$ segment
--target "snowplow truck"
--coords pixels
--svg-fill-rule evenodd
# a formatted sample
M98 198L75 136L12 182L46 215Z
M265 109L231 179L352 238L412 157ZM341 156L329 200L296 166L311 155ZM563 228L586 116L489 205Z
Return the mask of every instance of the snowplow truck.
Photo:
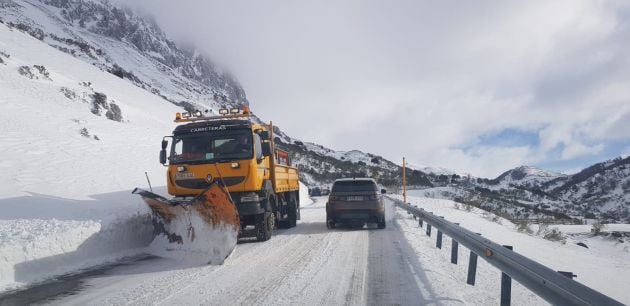
M292 167L288 152L275 148L272 123L266 124L258 122L246 106L240 109L221 109L218 116L205 116L199 111L192 113L177 113L175 123L182 123L176 127L172 135L163 137L159 161L168 168L166 177L168 192L173 198L168 200L145 190L137 190L133 192L140 194L151 208L158 221L153 224L159 228L168 227L169 218L177 217L177 212L173 212L173 207L183 207L195 211L211 227L220 226L224 232L227 225L239 237L254 237L259 241L270 240L275 227L286 228L294 227L300 218L299 199L299 174L296 167ZM190 229L185 233L172 233L167 229L161 229L169 237L169 241L181 243L181 235L190 236Z

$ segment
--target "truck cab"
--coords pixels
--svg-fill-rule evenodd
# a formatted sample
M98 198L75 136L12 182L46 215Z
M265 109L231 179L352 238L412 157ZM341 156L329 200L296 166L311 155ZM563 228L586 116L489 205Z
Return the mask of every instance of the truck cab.
M274 226L291 227L296 225L296 221L299 217L299 174L297 168L291 166L288 152L274 149L272 124L264 124L253 121L248 108L243 109L221 110L221 116L205 117L200 112L177 114L175 122L183 124L176 127L172 136L166 136L163 141L160 156L162 164L168 164L167 178L168 192L176 198L186 199L198 195L215 181L226 187L238 210L241 223L241 236L255 236L260 240L270 239ZM170 139L170 149L167 150Z

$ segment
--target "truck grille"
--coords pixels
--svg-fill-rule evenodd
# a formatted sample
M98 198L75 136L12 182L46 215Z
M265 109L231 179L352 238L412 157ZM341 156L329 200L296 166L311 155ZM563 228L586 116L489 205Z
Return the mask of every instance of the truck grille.
M187 180L176 180L175 183L180 187L191 189L206 189L211 185L204 179L189 179ZM223 180L225 183L226 187L232 186L241 183L245 180L245 176L237 176L235 177L224 177ZM221 182L221 178L216 178L212 181L220 180Z

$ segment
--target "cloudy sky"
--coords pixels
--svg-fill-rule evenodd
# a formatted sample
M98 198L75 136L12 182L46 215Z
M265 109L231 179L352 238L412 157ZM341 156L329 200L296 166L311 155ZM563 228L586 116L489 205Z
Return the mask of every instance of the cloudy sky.
M595 162L630 153L630 1L473 1L269 1L133 0L125 1L155 15L159 24L175 39L192 42L231 70L243 84L255 113L267 120L272 120L293 137L318 143L339 150L361 149L397 161L406 156L413 164L443 167L492 178L508 168L524 164L565 172L571 172Z

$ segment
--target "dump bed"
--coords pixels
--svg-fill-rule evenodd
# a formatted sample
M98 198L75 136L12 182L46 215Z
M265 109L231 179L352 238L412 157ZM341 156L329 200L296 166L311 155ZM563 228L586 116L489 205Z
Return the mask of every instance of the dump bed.
M289 154L287 151L281 149L277 149L276 148L272 166L273 170L272 176L274 188L276 193L291 191L295 191L299 190L299 176L297 168L291 166L291 162Z
M299 190L299 177L297 168L284 165L275 164L274 169L274 175L271 177L274 177L274 188L276 193L291 191L295 191Z

